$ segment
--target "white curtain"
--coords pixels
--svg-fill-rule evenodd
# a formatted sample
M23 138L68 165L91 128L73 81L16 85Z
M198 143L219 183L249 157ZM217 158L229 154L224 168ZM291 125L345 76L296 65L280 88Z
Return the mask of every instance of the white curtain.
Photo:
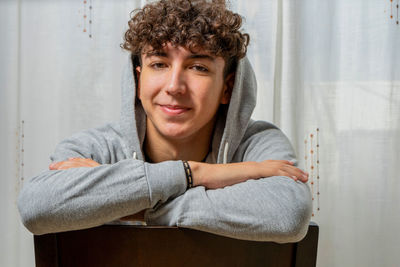
M397 168L400 163L400 25L396 24L398 0L341 0L329 1L307 0L254 0L250 1L232 0L229 7L246 17L245 28L251 35L249 57L255 69L258 81L258 102L254 117L274 122L288 135L298 154L301 166L312 174L310 185L314 194L314 219L320 226L317 266L397 266L400 261L400 204L400 183ZM131 10L142 5L146 1L118 0L56 1L0 0L0 145L1 149L0 160L0 266L34 266L32 235L21 225L16 207L16 197L23 181L46 168L49 162L48 157L57 143L74 132L93 127L118 118L120 103L120 74L128 54L119 48Z

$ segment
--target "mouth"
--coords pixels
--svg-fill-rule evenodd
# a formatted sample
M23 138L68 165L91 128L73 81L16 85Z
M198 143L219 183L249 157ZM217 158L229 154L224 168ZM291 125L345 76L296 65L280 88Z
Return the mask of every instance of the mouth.
M159 105L162 111L168 115L180 115L185 113L191 109L183 106L177 105L161 105L161 104Z

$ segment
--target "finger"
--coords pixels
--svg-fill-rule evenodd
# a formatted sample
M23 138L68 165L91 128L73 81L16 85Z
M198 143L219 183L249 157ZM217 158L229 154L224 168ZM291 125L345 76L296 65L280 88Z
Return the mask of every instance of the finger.
M301 169L294 166L292 166L289 168L298 174L302 174L301 175L309 177L308 176L309 174Z
M93 160L90 159L86 161L87 165L88 163L90 167L95 167L101 165L99 163Z
M51 163L49 166L49 170L54 170L55 163Z
M70 157L72 158L68 158L68 160L73 161L81 161L92 160L90 158L86 158L74 157Z
M303 181L301 182L306 182L308 179L308 174L304 172L300 169L296 167L292 166L287 166L283 168L285 169L284 170L292 176L296 176L298 180Z
M54 168L57 170L63 170L71 168L73 166L67 161L65 161L59 164Z
M68 158L69 161L94 161L90 158L81 158L76 157L72 158Z
M87 162L88 160L89 159L81 158L69 158L68 161L65 162L71 162L78 163Z
M304 182L304 183L308 181L308 174L307 174L303 172L299 173L298 172L297 176L300 181Z
M298 180L304 183L308 181L308 177L303 175L299 176L297 176Z
M293 165L294 163L294 162L287 160L274 160L274 161L286 164Z
M50 164L49 169L52 170L57 170L59 166L64 162L62 161L60 162L52 162L54 163Z
M85 163L88 167L95 167L100 165L99 163L95 161L90 158L69 158L69 160L76 162L81 162Z
M49 169L52 170L58 170L60 167L61 166L65 163L72 159L73 158L69 158L69 160L67 161L54 162L49 165Z
M85 160L81 162L83 163L88 167L95 167L100 165L100 164L93 160L89 159Z
M281 164L293 166L294 164L294 162L286 160L275 160L276 163L280 163Z
M65 170L73 168L79 168L83 166L72 165L66 164L63 165L58 168L58 170Z
M87 164L85 164L81 162L67 161L65 161L57 167L57 169L62 170L68 169L71 168L88 167Z
M95 161L94 161L90 159L76 158L72 160L63 161L51 166L51 169L56 170L63 170L71 168L88 167L95 167L101 165Z

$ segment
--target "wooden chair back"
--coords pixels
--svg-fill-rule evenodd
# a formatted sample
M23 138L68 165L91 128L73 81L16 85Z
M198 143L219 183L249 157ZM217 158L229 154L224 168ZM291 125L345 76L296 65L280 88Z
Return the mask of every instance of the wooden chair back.
M35 257L36 267L67 267L94 266L98 267L105 266L172 266L176 267L183 266L246 266L312 267L316 265L319 228L315 223L310 223L309 229L305 238L297 243L279 244L272 242L247 241L229 238L195 230L175 227L148 227L142 226L108 225L82 230L34 236Z

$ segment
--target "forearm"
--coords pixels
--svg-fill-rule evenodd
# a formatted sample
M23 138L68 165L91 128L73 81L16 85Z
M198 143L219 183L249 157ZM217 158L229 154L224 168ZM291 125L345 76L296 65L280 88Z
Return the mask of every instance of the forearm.
M204 186L207 188L222 188L226 186L246 181L246 180L260 178L257 173L257 162L247 162L224 164L211 164L192 161L189 161L191 168L193 176L193 186Z
M180 162L166 162L158 164L146 164L141 161L128 159L111 165L106 164L93 168L72 168L67 170L49 171L44 172L28 181L20 193L18 204L22 220L28 229L35 234L72 230L92 227L153 207L159 202L165 202L171 197L180 195L185 191L186 183ZM173 167L179 164L179 169Z
M267 160L261 162L249 161L225 164L211 164L192 161L188 161L191 167L193 179L193 185L197 186L201 185L211 189L221 188L246 181L250 179L256 179L275 176L284 176L304 182L306 182L308 178L308 174L293 166L293 163L285 160Z

